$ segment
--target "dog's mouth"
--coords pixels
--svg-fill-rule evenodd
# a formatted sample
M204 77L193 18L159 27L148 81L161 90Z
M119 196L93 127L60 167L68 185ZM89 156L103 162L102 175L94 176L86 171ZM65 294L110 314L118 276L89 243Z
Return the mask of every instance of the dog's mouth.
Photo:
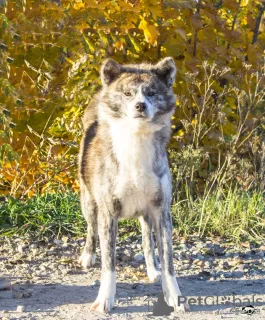
M138 115L133 118L140 119L147 119L149 118L145 115Z

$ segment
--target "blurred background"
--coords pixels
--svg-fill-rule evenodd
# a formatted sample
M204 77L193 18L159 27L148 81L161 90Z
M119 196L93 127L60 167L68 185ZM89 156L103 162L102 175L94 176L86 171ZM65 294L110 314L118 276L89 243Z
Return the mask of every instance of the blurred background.
M264 189L265 161L265 146L264 142L265 86L264 52L265 46L265 2L258 0L166 0L162 1L146 0L109 1L101 0L18 0L14 1L0 0L0 196L0 222L2 231L66 232L79 233L84 231L78 200L77 158L79 141L82 134L82 114L93 95L101 88L99 69L104 59L110 57L121 63L156 62L166 56L174 57L178 70L177 78L174 88L177 98L176 112L172 122L172 138L168 149L173 179L173 194L172 211L174 224L178 233L184 235L195 233L199 235L214 234L229 236L236 240L246 238L259 239L263 237L265 222Z

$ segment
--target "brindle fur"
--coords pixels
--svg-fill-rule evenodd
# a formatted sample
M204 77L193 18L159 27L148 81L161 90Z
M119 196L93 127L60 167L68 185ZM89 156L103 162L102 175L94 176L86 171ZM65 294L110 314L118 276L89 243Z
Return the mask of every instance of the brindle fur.
M166 147L170 137L171 117L174 112L175 104L175 97L172 90L172 85L175 80L176 69L172 58L166 58L155 65L144 64L138 65L121 65L112 60L106 60L101 69L101 79L104 87L94 98L85 111L83 120L84 128L84 135L80 145L79 170L82 211L88 225L87 241L80 262L84 267L92 266L95 262L97 231L99 235L102 261L102 281L98 296L92 307L100 311L109 311L113 307L116 288L115 261L115 248L118 219L139 217L142 229L142 239L148 275L151 281L156 281L160 275L154 251L154 241L152 233L152 226L154 226L162 271L162 284L166 301L177 309L177 298L180 293L174 273L172 250L172 223L170 213L171 189L171 180L166 151Z

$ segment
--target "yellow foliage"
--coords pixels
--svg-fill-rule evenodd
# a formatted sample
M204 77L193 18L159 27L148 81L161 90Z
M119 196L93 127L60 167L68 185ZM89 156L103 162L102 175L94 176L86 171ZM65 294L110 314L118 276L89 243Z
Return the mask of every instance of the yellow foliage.
M249 1L250 0L243 0L239 3L241 4L239 5L243 7L248 5Z
M255 75L260 74L260 65L263 61L265 45L264 24L262 20L256 41L254 32L260 8L260 0L220 0L217 7L212 1L174 1L130 0L126 1L66 0L58 5L58 1L21 1L4 1L0 8L0 172L0 194L11 194L16 197L31 196L39 192L55 192L58 187L71 187L77 191L79 187L76 178L76 157L82 130L81 118L84 108L101 86L99 69L105 57L111 57L121 63L139 63L145 60L154 63L168 55L174 58L178 71L174 91L178 95L177 108L172 120L173 137L169 146L178 150L190 145L210 152L211 163L216 164L219 153L227 154L233 140L242 142L262 120L259 112L261 105L256 104L257 99L250 101L258 83ZM234 140L243 117L248 113L242 137ZM222 75L217 72L225 67L231 70ZM231 91L223 92L232 85L239 91ZM209 62L205 73L203 64ZM217 64L216 69L210 67L213 63ZM260 83L261 88L265 83L264 78ZM245 62L251 65L246 70ZM241 147L247 149L247 142ZM201 176L205 173L202 167ZM239 99L241 93L244 97Z
M145 37L146 41L152 45L156 45L157 43L157 39L159 35L159 31L158 30L155 26L151 24L143 18L142 18L140 23L139 25L139 29L142 30L143 30Z

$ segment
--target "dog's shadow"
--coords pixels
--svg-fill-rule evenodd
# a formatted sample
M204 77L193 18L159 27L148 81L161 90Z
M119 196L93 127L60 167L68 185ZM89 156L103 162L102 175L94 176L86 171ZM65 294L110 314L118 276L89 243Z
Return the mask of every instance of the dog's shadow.
M210 281L207 278L199 280L191 276L177 278L182 292L187 299L192 298L191 312L204 311L215 311L233 307L232 306L233 299L242 305L250 305L260 306L265 304L261 299L261 295L265 293L265 279L255 280L238 280ZM99 287L94 285L81 285L57 283L43 284L19 285L21 292L29 290L33 293L29 297L19 299L12 297L12 291L0 291L0 311L5 310L14 311L17 305L21 304L25 306L27 311L32 312L48 312L53 310L59 306L76 305L87 305L89 311L91 303L96 299ZM137 284L118 282L117 284L116 305L112 312L120 314L137 312L140 313L152 314L158 296L162 291L160 283L151 284L149 283L137 283ZM207 306L204 302L207 301Z

